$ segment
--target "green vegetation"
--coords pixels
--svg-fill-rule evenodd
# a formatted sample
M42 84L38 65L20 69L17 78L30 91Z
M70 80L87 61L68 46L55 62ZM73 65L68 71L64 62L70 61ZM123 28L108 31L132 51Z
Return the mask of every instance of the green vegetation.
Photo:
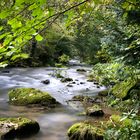
M16 88L18 89L14 89L10 91L9 91L8 95L9 93L9 102L14 105L27 105L36 104L45 106L50 107L56 105L54 104L58 104L58 102L46 92L43 92L39 90L31 88Z
M137 140L140 134L138 130L139 126L140 104L139 98L140 96L140 23L140 0L76 0L78 1L70 0L58 0L54 1L42 0L6 0L0 2L0 67L13 66L53 66L62 67L68 64L68 61L72 58L78 58L81 62L83 61L89 64L93 65L93 69L89 77L89 81L93 81L108 87L108 90L106 98L106 104L120 110L128 118L133 122L131 125L117 126L111 125L105 135L105 139L116 139L123 140L128 139L133 139ZM20 105L34 104L49 105L57 102L48 93L44 93L33 89L14 89L9 94L10 103ZM72 81L72 79L64 78L59 72L56 76L62 78L62 82ZM77 139L83 135L77 135L71 138ZM83 130L84 126L88 133L87 125L81 125ZM84 135L87 133L84 130Z

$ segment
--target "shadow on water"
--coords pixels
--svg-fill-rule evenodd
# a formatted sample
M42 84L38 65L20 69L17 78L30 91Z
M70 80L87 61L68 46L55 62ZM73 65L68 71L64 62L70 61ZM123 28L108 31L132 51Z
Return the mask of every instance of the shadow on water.
M83 120L86 118L83 116L79 116L77 115L79 110L68 105L67 102L69 100L75 95L84 94L86 95L95 94L101 90L105 90L105 87L101 87L99 90L93 83L87 81L86 76L90 70L90 68L86 67L81 67L87 70L87 72L85 73L80 73L76 72L76 69L80 67L78 66L74 66L74 67L62 69L59 69L62 73L63 74L68 77L72 77L75 82L76 82L72 87L68 87L67 84L69 83L62 83L60 80L53 76L53 75L56 70L56 68L15 68L7 69L10 71L4 74L1 70L0 73L0 116L3 117L9 117L22 116L30 118L38 121L40 125L40 132L37 134L28 138L23 138L21 139L30 140L66 140L67 138L66 132L70 125L78 121ZM16 87L28 87L37 88L43 91L47 91L48 92L59 101L62 105L61 105L56 108L49 110L42 107L43 108L34 107L32 108L20 106L13 106L8 103L8 97L7 93L10 89L14 88L18 88ZM49 85L42 84L41 81L47 79L51 80ZM84 84L80 84L80 82L86 83ZM86 90L89 89L88 91Z

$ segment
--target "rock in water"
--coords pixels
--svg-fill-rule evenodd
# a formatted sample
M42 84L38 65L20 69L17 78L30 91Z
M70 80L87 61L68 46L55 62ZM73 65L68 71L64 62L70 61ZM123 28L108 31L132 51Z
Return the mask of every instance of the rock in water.
M61 82L70 82L74 80L71 78L63 78L62 77Z
M21 118L22 117L18 118L0 118L0 139L4 140L11 139L18 137L25 137L29 136L38 132L40 128L38 123L37 122L26 118Z
M9 94L9 103L13 104L14 105L30 105L34 104L39 105L50 107L52 107L56 105L57 104L59 103L54 99L54 98L49 95L49 93L40 91L40 90L32 88L18 88L14 89L10 91L9 90L8 96Z
M86 72L86 70L84 69L78 69L75 71L82 72Z
M88 116L102 117L104 114L103 110L101 109L99 105L95 105L91 107L89 107L87 108L86 113Z
M48 79L41 81L41 83L46 84L50 84L50 80Z

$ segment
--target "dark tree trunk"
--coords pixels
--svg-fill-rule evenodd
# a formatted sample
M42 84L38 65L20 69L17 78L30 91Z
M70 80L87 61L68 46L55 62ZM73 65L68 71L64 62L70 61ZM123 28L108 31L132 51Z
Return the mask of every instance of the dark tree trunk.
M31 50L30 57L34 57L35 55L35 51L37 47L37 42L34 36L33 37L31 43Z

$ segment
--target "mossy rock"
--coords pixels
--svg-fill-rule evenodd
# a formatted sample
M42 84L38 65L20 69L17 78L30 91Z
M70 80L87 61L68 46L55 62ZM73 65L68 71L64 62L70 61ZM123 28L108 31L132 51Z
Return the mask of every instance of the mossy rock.
M86 114L89 116L101 117L105 114L104 113L100 106L99 105L95 105L91 107L88 107L86 110Z
M19 118L0 118L0 139L6 140L8 139L12 139L18 137L25 137L29 136L38 132L40 128L38 123L37 122L26 118L21 118L21 117Z
M128 95L132 88L135 87L135 86L137 82L136 80L128 78L128 79L117 84L113 87L111 93L112 91L112 93L115 97L123 99L124 98Z
M14 105L30 105L34 104L50 107L56 106L54 105L58 104L58 102L46 92L43 92L37 89L31 88L18 88L14 89L10 91L9 90L8 96L9 94L9 102Z
M62 77L61 82L69 82L73 81L73 79L68 77L69 78L63 78Z
M97 94L100 96L107 96L108 94L108 90L103 90L105 91L101 91Z
M104 130L100 128L92 126L91 124L85 123L77 123L73 125L69 128L69 129L67 133L69 137L69 140L103 140L103 136Z

